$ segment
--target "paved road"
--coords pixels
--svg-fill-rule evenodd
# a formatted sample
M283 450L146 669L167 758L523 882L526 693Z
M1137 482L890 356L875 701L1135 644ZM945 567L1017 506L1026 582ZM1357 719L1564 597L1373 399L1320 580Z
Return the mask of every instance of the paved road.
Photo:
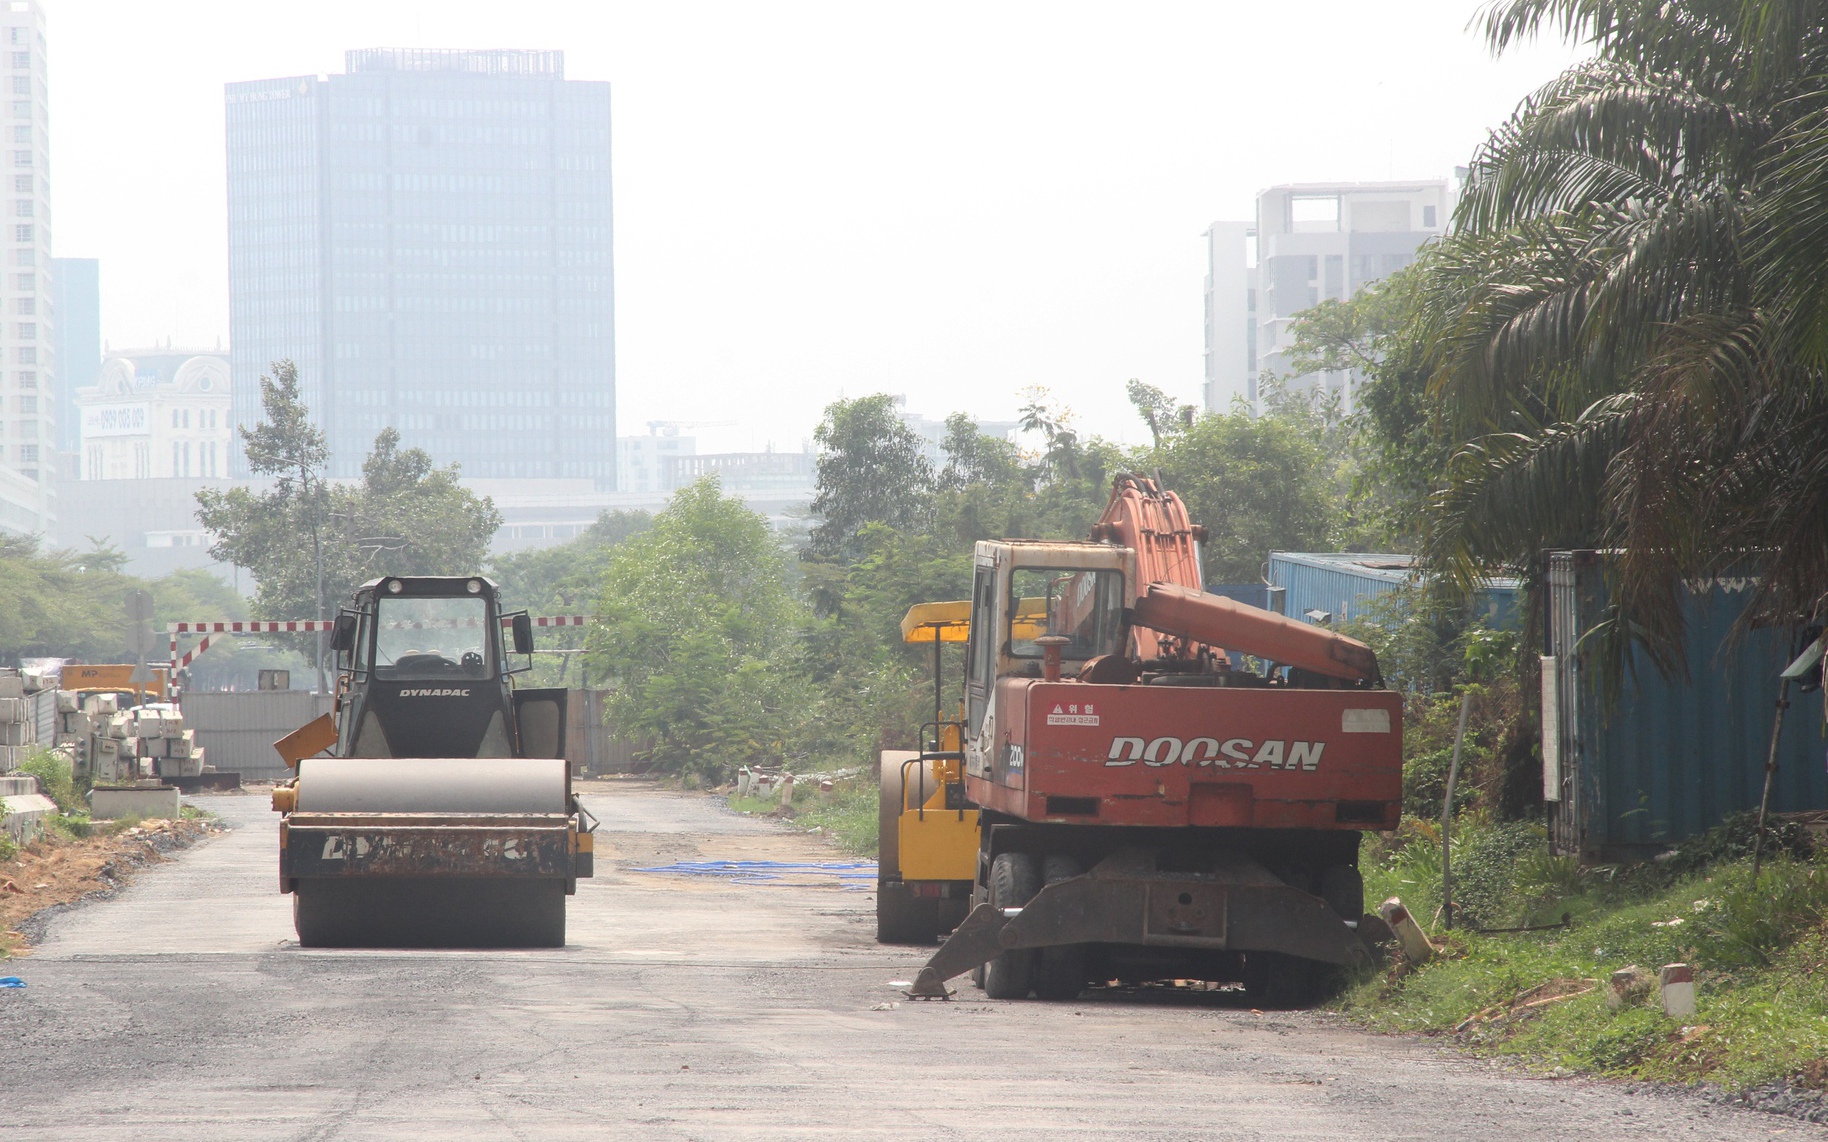
M597 877L574 898L566 949L522 952L303 952L292 943L288 903L274 892L275 826L262 798L215 797L205 802L239 827L143 877L121 897L60 916L35 954L12 965L31 986L0 994L0 1139L362 1140L367 1139L1119 1139L1532 1140L1821 1138L1828 1132L1790 1120L1592 1083L1514 1078L1408 1040L1366 1036L1324 1016L1268 1016L1192 1002L988 1003L966 987L955 1002L877 1008L897 998L884 984L909 975L920 956L873 945L869 896L830 872L749 883L635 869L705 859L834 862L815 841L724 812L710 800L622 785L586 800L601 819Z

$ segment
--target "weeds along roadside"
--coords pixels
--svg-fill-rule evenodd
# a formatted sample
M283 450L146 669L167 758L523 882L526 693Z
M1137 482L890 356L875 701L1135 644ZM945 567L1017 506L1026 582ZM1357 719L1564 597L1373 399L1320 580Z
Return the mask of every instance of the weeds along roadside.
M1710 1081L1735 1089L1778 1083L1819 1090L1828 1083L1828 905L1828 862L1817 858L1803 829L1784 825L1766 843L1772 856L1754 885L1749 854L1755 827L1749 816L1736 818L1649 864L1580 868L1572 859L1547 856L1538 825L1459 821L1454 845L1455 900L1466 926L1445 932L1438 923L1441 890L1439 832L1421 821L1367 844L1363 862L1369 900L1400 895L1419 918L1437 918L1430 928L1447 954L1406 977L1387 972L1361 981L1338 1000L1340 1009L1380 1030L1454 1034L1465 1046L1536 1067L1656 1081ZM1635 965L1649 974L1674 961L1692 965L1697 986L1697 1011L1679 1021L1663 1015L1655 987L1643 988L1616 1011L1607 1005L1604 984L1613 972ZM1551 922L1565 915L1567 929L1483 936L1474 929ZM1567 996L1525 1007L1535 995Z
M797 829L826 837L847 853L875 858L878 844L878 791L874 783L857 778L834 783L834 788L823 799L810 782L794 786L791 804L785 812L778 796L761 799L729 796L726 803L733 811L756 816L774 816L790 822Z

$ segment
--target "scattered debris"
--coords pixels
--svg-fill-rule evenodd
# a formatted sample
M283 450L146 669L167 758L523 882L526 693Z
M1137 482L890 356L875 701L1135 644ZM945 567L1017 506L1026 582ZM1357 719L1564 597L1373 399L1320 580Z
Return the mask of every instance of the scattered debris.
M1475 1026L1490 1026L1530 1017L1546 1007L1590 992L1598 986L1598 981L1593 979L1563 978L1551 980L1520 992L1508 1002L1491 1006L1474 1014L1454 1027L1455 1033L1462 1033Z
M158 820L115 834L98 829L93 835L73 840L42 840L23 847L10 862L0 862L0 957L21 952L20 945L37 938L40 924L27 922L51 909L118 890L136 870L164 861L169 855L222 828L215 820L184 819Z
M0 977L0 989L22 989L27 986L26 982L21 977L13 976Z

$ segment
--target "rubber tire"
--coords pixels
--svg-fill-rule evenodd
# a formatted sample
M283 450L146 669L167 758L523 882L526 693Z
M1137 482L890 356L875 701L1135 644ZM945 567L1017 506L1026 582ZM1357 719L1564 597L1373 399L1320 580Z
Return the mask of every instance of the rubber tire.
M1303 1008L1312 1004L1318 999L1321 974L1325 966L1303 958L1276 952L1253 951L1245 953L1244 978L1245 996L1251 1007L1270 1010Z
M1040 870L1034 857L1025 853L1003 853L993 859L990 881L990 903L999 909L1025 906L1040 889ZM985 965L985 994L990 999L1026 999L1032 989L1036 957L1034 949L1017 949L1002 953Z
M878 943L896 945L930 945L938 942L940 926L939 917L939 899L918 897L902 882L878 881L876 905Z
M443 948L562 947L565 942L566 882L558 879L452 878L302 879L294 889L294 924L301 946L320 948Z
M1085 945L1075 944L1039 948L1034 977L1034 992L1039 999L1059 1001L1076 999L1084 989L1087 975L1087 958ZM1081 875L1084 869L1078 860L1070 856L1056 854L1045 857L1042 866L1043 884L1050 885Z
M1357 868L1347 865L1333 865L1325 869L1319 877L1318 894L1343 920L1358 921L1364 914L1364 886L1362 876Z

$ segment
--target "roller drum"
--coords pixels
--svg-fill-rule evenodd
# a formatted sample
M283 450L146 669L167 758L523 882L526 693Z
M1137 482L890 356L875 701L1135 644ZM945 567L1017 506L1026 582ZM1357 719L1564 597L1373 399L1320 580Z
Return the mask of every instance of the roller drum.
M296 810L301 813L396 813L563 814L569 813L568 763L563 759L513 758L351 758L319 757L301 761Z

